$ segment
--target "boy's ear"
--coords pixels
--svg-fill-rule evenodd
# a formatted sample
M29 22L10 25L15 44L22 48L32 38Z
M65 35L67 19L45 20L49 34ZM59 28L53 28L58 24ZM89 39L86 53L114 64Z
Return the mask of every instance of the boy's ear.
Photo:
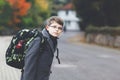
M47 30L49 26L48 25L44 27L46 28Z

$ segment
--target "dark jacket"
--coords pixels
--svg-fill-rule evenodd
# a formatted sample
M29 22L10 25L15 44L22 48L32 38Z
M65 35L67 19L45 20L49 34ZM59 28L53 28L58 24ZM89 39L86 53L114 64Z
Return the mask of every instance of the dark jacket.
M49 80L49 77L52 63L54 55L54 51L55 53L57 43L53 43L53 41L50 36L46 29L45 28L42 32L43 35L46 39L44 45L44 47L42 51L42 55L40 52L40 50L41 44L40 46L41 38L39 37L35 38L30 45L28 49L27 53L25 57L25 64L23 73L21 77L21 80Z

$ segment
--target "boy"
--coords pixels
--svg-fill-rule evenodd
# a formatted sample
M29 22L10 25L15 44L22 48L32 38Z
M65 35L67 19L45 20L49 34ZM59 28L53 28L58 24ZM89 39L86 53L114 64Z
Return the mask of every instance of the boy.
M45 41L44 45L42 46L43 48L42 53L40 53L40 49L41 45L40 46L41 38L39 37L35 38L30 45L28 49L27 53L25 57L25 65L22 73L21 80L49 80L50 72L53 59L54 55L55 50L56 52L57 46L57 40L61 33L62 33L63 29L63 20L60 18L56 16L51 16L53 17L48 18L46 22L45 27L42 32L42 33L46 40Z

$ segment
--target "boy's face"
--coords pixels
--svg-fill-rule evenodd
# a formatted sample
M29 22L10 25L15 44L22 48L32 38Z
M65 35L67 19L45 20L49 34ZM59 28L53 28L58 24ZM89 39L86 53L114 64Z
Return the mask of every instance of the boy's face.
M48 26L47 24L46 29L48 30L49 34L53 36L54 37L59 37L63 30L63 26L59 24L54 21L53 23L52 21L52 24Z

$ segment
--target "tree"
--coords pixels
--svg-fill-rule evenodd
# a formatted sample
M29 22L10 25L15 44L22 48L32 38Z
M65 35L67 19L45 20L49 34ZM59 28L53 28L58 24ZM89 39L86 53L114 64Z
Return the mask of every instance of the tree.
M21 24L29 27L39 27L39 25L41 25L44 21L45 19L49 17L51 12L49 11L51 10L50 3L51 0L26 0L28 1L32 4L30 9L29 10L28 14L26 15L28 16L22 17L23 23Z
M120 14L119 16L120 12L120 7L119 3L120 5L120 0L113 0L115 1L111 0L73 0L74 5L76 10L79 17L82 18L82 23L80 23L81 25L81 29L84 30L85 30L86 27L90 25L99 26L99 27L104 26L116 26L120 25Z
M105 18L106 20L106 24L109 26L119 26L120 24L120 0L113 0L115 1L111 0L105 0L103 4L101 9L104 13Z
M11 18L12 14L12 9L8 3L7 4L5 0L0 0L0 27L3 26L7 26L7 25L9 22Z
M25 16L26 14L27 16L27 13L31 6L31 3L27 2L24 0L7 0L13 10L12 16L13 16L9 23L10 26L12 26L17 29L18 28L19 30L19 27L17 26L20 22L21 24L21 17Z
M50 1L48 0L35 0L35 5L38 10L38 14L40 18L41 16L43 21L47 18L49 17L51 12L49 11L51 10ZM39 20L38 19L38 21L39 21Z
M0 25L10 27L12 29L19 30L17 29L26 28L32 28L37 26L43 23L44 20L49 17L51 13L50 10L51 10L50 3L53 1L51 0L0 0Z

